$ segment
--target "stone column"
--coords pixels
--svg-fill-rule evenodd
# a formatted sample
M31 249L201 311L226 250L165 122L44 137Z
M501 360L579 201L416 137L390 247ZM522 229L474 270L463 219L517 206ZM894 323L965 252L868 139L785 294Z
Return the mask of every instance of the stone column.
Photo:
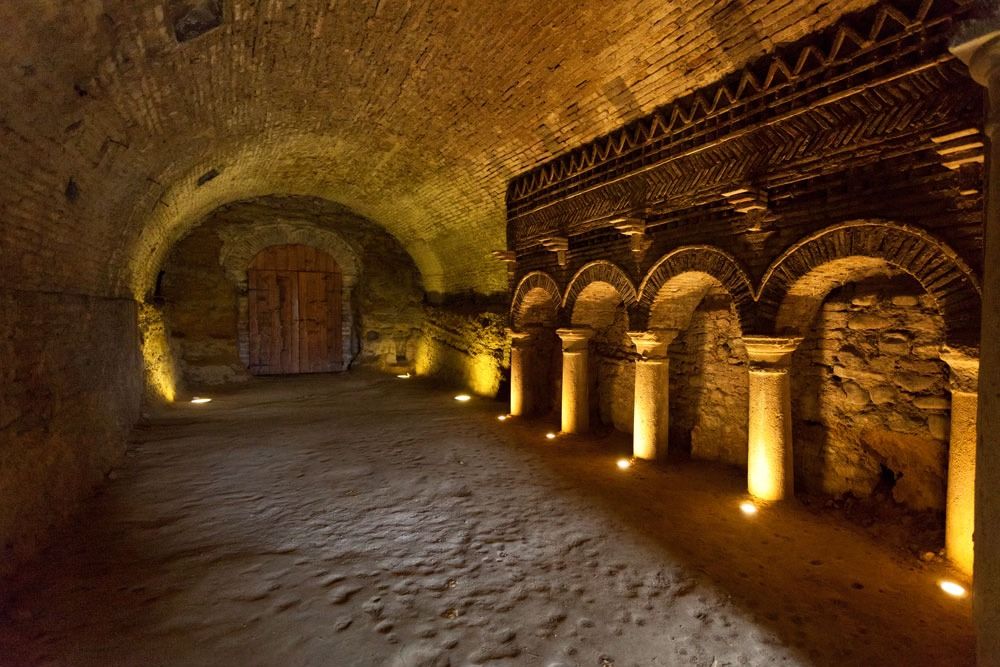
M961 570L971 577L973 570L973 534L974 530L978 385L979 361L976 357L947 349L942 354L942 359L950 366L951 416L946 497L945 540L947 557Z
M1000 435L1000 197L997 192L1000 187L1000 37L1000 16L995 10L992 18L970 22L960 27L951 51L968 65L973 78L988 89L989 105L986 129L989 147L986 164L987 197L984 231L984 265L980 360L981 390L978 397L979 439L976 449L975 537L974 618L976 628L978 664L983 665L1000 665L1000 567Z
M566 433L583 433L589 430L589 398L588 353L589 340L595 334L592 329L582 328L572 329L566 328L555 331L562 341L563 362L562 378L561 430Z
M646 332L628 332L629 336L635 345L640 357L636 362L635 370L633 444L633 453L636 458L651 460L664 456L667 452L669 417L669 360L667 349L679 331L670 329L658 329Z
M748 478L748 489L751 495L764 500L780 500L793 495L792 429L789 368L792 355L802 338L753 336L744 336L744 341L749 359Z
M526 374L530 365L529 355L534 340L531 332L519 332L508 330L511 340L510 365L510 414L514 416L522 416L529 413L533 406L534 398L531 394L530 382L527 381Z

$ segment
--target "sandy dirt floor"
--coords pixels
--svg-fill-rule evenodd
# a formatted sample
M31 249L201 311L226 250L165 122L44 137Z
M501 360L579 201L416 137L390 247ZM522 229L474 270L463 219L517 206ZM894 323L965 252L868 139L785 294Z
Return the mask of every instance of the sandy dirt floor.
M477 665L603 666L696 665L941 666L974 664L969 601L945 598L935 585L948 570L875 542L863 530L834 517L816 516L794 501L746 518L738 509L746 482L740 470L698 464L640 465L621 473L614 460L628 448L628 436L544 439L545 422L496 421L502 405L480 398L464 404L419 381L355 373L348 375L259 380L200 407L182 403L139 426L126 463L53 548L14 581L14 596L0 619L0 665L300 665L426 667Z

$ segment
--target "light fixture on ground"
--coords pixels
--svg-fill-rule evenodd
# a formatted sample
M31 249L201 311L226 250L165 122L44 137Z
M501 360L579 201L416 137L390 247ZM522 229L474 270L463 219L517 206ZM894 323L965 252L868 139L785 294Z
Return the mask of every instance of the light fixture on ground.
M192 398L190 402L194 404L202 404L211 402L212 400L211 398L203 397L196 397L198 396Z
M630 468L633 464L633 460L625 458L619 458L616 463L617 467L621 470L626 470Z
M461 402L467 402L471 400L471 396L467 394L461 394L454 396L454 400Z
M747 500L740 503L740 509L743 514L748 515L755 515L758 511L757 505L752 502Z
M942 591L948 595L957 598L964 598L967 594L966 588L957 582L950 580L941 580L938 584Z
M507 420L508 419L508 415L502 414L500 415L498 415L497 419L502 422Z
M400 374L399 373L396 377L400 379L409 379L412 375L408 372Z
M557 436L557 434L553 432L548 432L545 437L550 440L554 440Z

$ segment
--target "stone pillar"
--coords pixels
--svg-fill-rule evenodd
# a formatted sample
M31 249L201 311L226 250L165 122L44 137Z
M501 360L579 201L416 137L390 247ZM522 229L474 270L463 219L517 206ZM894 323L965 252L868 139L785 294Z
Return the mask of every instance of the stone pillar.
M527 381L526 375L531 364L530 358L530 352L534 339L531 332L519 332L508 330L511 340L510 365L510 414L514 416L522 416L529 413L533 409L534 398L531 391L531 383Z
M749 359L748 479L748 489L751 495L764 500L780 500L793 495L793 478L791 396L789 370L792 355L802 338L753 336L744 336L744 341Z
M986 176L987 194L984 234L984 263L982 318L980 341L980 389L978 398L979 438L976 449L975 510L974 528L975 534L974 620L976 628L978 665L1000 665L1000 563L1000 195L1000 63L1000 15L995 11L992 18L970 22L960 27L951 51L968 65L973 78L988 89L989 105L986 129L989 147Z
M561 430L566 433L583 433L589 430L589 398L588 353L589 340L595 334L592 329L582 328L572 329L566 328L555 331L562 341L563 362L562 376Z
M973 574L973 541L975 506L977 416L979 359L975 357L955 351L948 350L942 353L942 359L950 366L951 411L946 502L945 542L947 556L957 567L969 576Z
M635 372L633 441L633 453L636 458L651 460L665 456L667 451L669 418L669 360L667 349L679 331L670 329L658 329L646 332L628 332L629 336L635 345L640 357L636 362Z

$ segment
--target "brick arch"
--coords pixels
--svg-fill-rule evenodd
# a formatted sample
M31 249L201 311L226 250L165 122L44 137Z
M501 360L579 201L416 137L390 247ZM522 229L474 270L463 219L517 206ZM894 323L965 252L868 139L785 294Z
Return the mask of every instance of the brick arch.
M621 302L627 307L633 306L637 300L637 292L632 281L620 267L608 261L598 260L585 265L574 275L566 289L563 299L563 310L572 318L578 299L587 287L596 283L604 283L613 288Z
M344 287L349 288L355 285L360 272L360 264L354 249L335 232L302 222L294 221L282 221L237 228L228 227L221 232L223 244L220 253L219 261L234 284L242 287L246 282L246 269L257 254L268 246L298 244L310 246L329 254L341 269Z
M536 324L555 325L558 320L562 303L562 299L558 283L548 274L541 271L533 271L523 277L515 290L510 309L510 321L515 329L519 329L526 324L532 323Z
M718 282L732 297L743 330L752 319L754 304L754 289L748 276L735 258L721 250L712 246L698 245L678 248L661 257L648 272L639 287L636 325L645 327L654 325L676 327L678 322L651 322L658 305L664 298L664 288L677 287L680 292L677 319L681 319L696 307L707 289Z
M934 298L944 319L946 342L951 346L978 347L981 300L981 288L974 272L951 248L925 231L912 226L877 220L863 220L836 225L822 230L796 243L775 260L764 276L758 294L758 306L761 325L768 326L777 333L794 333L810 322L829 291L839 285L890 270L898 270L910 275Z

